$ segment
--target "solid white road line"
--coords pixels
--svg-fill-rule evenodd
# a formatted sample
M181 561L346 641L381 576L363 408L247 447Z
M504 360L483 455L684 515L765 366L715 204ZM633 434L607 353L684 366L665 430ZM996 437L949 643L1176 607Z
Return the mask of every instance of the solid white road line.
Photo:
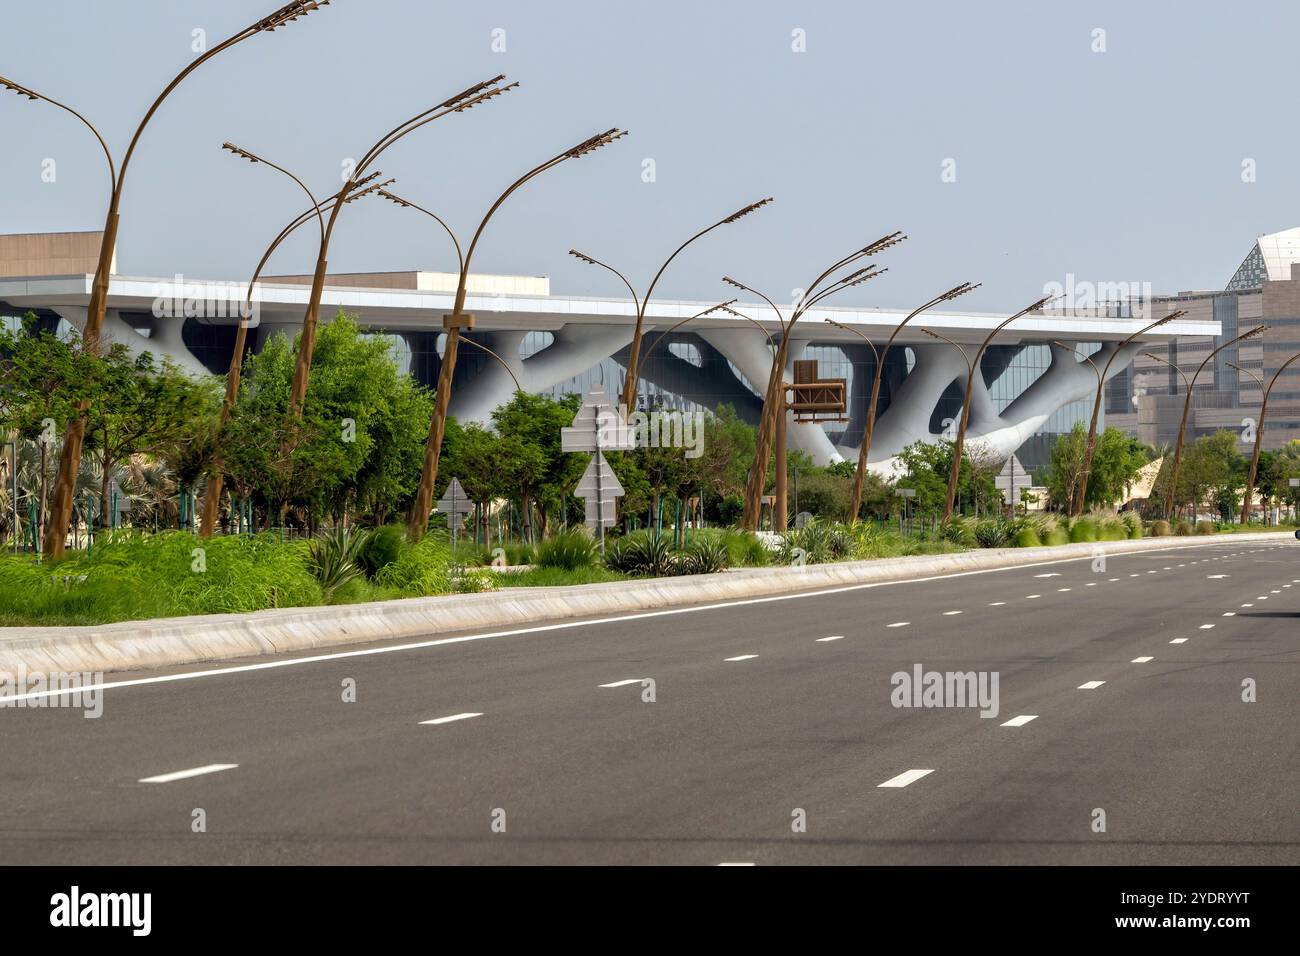
M434 719L427 720L418 722L422 725L439 725L476 717L484 715L480 712L466 712Z
M1133 659L1130 663L1144 663L1152 661L1154 658L1150 656L1140 656Z
M1091 690L1100 687L1107 682L1103 680L1092 680L1079 685L1077 689L1084 690Z
M742 861L740 862L722 862L715 865L723 867L747 867L757 865L751 861Z
M179 780L222 771L237 768L238 764L212 764L180 771L143 778L137 782L144 783L167 783Z
M828 642L837 641L843 639L844 635L832 635L822 638L816 639L816 642Z
M739 662L757 658L759 656L755 654L747 654L743 655L740 655L724 659L725 662Z
M644 678L635 678L633 679L625 679L609 683L598 685L601 688L617 688L630 685L643 683Z
M1037 718L1037 715L1020 715L1000 724L1004 727L1020 727Z
M911 769L878 785L878 788L903 788L920 779L932 773L934 769Z

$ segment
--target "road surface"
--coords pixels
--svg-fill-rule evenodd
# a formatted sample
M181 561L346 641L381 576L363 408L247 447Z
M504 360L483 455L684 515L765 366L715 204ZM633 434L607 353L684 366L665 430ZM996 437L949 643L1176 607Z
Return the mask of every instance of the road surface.
M1084 560L475 635L320 654L110 676L98 720L71 709L0 709L0 853L9 864L228 863L1013 864L1300 864L1300 760L1296 734L1300 680L1300 543L1279 537L1277 544L1189 541L1186 548ZM891 675L922 669L998 673L999 714L983 719L976 708L895 708Z

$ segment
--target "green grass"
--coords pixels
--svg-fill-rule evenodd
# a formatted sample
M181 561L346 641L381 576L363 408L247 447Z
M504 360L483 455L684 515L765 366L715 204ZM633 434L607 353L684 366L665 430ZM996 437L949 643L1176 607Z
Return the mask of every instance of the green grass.
M526 571L496 574L497 587L503 589L525 587L550 587L609 582L626 580L627 576L601 567L579 568L570 570L556 567L536 567Z

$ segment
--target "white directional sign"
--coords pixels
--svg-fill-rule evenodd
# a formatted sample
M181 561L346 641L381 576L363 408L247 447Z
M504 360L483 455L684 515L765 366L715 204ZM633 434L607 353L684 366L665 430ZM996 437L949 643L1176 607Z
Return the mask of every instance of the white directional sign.
M572 426L561 429L562 452L589 452L611 450L620 451L633 449L636 444L634 429L628 426L620 409L614 408L604 390L593 386L576 415Z
M625 493L612 468L602 454L596 453L581 479L574 493L576 497L583 498L585 506L585 519L587 526L593 530L611 526L615 523L615 501Z
M460 529L466 516L473 511L473 503L469 498L457 478L453 477L442 499L438 501L436 510L447 516L449 526L453 533Z
M561 447L564 452L594 452L593 457L575 492L575 496L585 499L585 523L592 531L600 534L603 548L604 529L615 524L615 501L625 493L602 452L606 450L630 450L636 446L635 430L627 425L622 410L613 406L602 388L593 386L576 415L572 426L561 429Z
M1032 476L1026 471L1014 454L1007 461L1001 471L995 478L995 487L1002 492L1005 500L1012 505L1016 504L1020 496L1020 492L1032 486L1033 482Z

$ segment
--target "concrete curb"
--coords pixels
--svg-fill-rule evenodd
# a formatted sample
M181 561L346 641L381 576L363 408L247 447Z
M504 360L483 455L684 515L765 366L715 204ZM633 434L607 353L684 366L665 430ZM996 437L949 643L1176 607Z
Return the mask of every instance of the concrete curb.
M1197 537L1168 537L1020 549L973 550L959 553L791 567L744 569L722 573L564 587L507 589L479 594L427 597L358 605L262 611L244 615L211 615L75 627L0 628L0 672L111 672L481 630L836 588L888 583L1093 557L1095 553L1117 554L1174 549L1213 543L1291 542L1295 539L1279 532Z

